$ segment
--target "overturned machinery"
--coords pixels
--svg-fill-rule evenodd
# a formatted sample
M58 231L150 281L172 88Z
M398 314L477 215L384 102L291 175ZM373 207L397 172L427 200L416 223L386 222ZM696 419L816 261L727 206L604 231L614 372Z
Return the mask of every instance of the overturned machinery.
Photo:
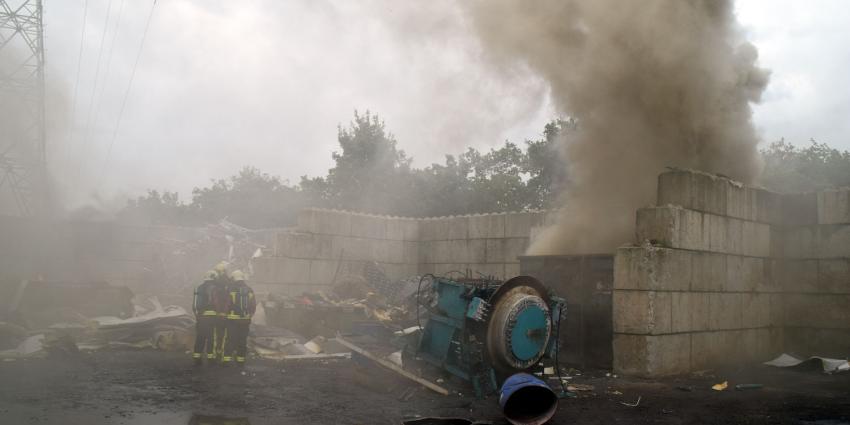
M544 358L557 359L558 332L566 303L563 299L553 296L541 282L531 276L519 276L503 282L491 279L474 279L466 278L454 280L441 277L432 277L430 287L419 295L419 305L427 311L427 320L419 341L417 355L421 359L471 383L478 395L497 391L501 382L517 373L534 371Z

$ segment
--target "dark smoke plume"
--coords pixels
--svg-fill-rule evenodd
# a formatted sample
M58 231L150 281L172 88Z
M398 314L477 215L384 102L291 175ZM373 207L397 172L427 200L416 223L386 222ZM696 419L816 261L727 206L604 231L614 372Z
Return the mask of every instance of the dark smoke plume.
M526 66L547 80L558 112L578 119L578 131L564 138L562 145L571 183L563 195L563 207L560 222L532 243L530 254L545 254L612 252L615 247L632 239L635 208L654 203L657 174L667 166L699 169L750 182L759 174L758 138L751 121L750 102L758 102L768 80L769 72L756 66L757 49L741 39L731 0L655 0L633 1L611 0L547 0L543 1L487 0L466 6L485 50L505 67Z

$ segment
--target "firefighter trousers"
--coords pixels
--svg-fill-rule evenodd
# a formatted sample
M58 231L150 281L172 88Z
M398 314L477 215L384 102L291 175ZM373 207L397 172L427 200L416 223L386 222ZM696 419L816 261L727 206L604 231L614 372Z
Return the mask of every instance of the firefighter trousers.
M215 359L214 336L214 324L216 317L214 316L204 316L202 315L197 317L195 341L193 355L192 355L194 359L201 359L205 357L209 360Z
M213 332L214 336L214 349L215 357L222 361L226 361L224 353L228 338L227 331L227 318L220 316L216 316L214 319L214 328Z
M249 334L250 324L250 319L242 318L238 319L227 319L227 342L225 346L225 358L229 357L239 363L244 363L246 359L247 347L247 338Z

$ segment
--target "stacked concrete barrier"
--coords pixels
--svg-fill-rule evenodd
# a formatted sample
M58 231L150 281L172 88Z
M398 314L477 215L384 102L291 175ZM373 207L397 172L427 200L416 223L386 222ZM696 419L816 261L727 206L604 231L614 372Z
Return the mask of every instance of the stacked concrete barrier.
M418 257L418 224L416 219L372 215L325 209L310 208L299 212L297 228L277 233L273 254L254 259L254 281L262 291L288 294L326 289L337 279L344 279L347 270L361 269L365 262L376 262L390 278L397 278L416 274Z
M658 206L637 210L636 246L621 247L616 253L613 303L614 339L614 368L622 373L645 376L671 375L726 365L768 360L783 351L818 354L847 352L850 303L850 273L846 256L850 255L850 231L846 191L833 191L816 194L784 195L742 185L723 177L679 169L659 175Z
M419 269L421 273L432 273L441 275L452 272L464 273L468 270L476 276L485 275L502 279L519 275L519 256L524 254L529 244L532 228L543 225L545 216L544 212L522 212L431 218L420 220Z
M782 240L776 247L777 254L782 257L776 272L777 279L784 292L785 314L785 350L805 355L818 355L845 358L850 352L850 257L850 188L796 196L797 207L794 218L799 224L781 228Z
M513 277L519 273L519 257L527 249L533 229L545 224L546 212L524 212L425 218L381 216L327 209L310 208L300 211L297 228L281 232L277 236L273 254L254 260L255 282L265 292L292 293L325 289L341 278L339 270L356 270L366 262L375 262L393 279L428 273L443 275L456 272L500 278Z

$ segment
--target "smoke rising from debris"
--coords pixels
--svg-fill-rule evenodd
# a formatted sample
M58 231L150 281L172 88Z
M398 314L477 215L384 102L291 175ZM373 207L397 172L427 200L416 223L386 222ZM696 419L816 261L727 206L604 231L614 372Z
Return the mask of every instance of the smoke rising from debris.
M699 169L750 182L759 174L758 137L751 121L751 102L758 102L768 82L770 72L757 66L757 49L741 38L731 0L692 0L688 1L548 0L531 3L508 0L472 3L467 9L485 49L506 67L528 67L547 80L558 112L578 119L578 130L563 137L562 148L571 183L563 194L561 221L532 242L529 254L550 254L610 252L619 245L632 239L635 208L654 203L656 176L667 166Z

